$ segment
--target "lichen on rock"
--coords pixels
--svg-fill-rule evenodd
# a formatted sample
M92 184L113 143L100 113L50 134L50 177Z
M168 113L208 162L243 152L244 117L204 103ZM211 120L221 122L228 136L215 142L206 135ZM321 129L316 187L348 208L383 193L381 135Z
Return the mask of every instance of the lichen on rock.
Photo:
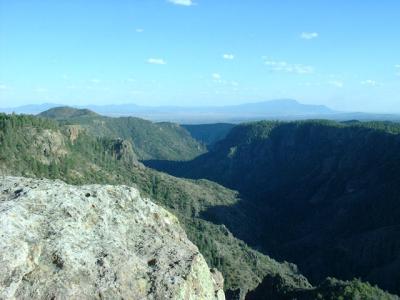
M221 278L215 271L211 272L199 250L187 238L176 217L164 209L141 197L136 189L124 186L104 186L100 185L72 186L59 181L43 180L14 177L5 177L0 179L0 299L173 299L224 299Z

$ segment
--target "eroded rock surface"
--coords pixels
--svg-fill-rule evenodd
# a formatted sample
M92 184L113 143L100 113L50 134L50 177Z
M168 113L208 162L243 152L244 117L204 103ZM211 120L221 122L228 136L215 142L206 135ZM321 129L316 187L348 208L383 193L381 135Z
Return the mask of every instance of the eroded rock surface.
M224 299L221 275L215 272L211 273L204 259L196 247L187 238L175 216L146 199L142 199L136 189L124 186L106 186L98 185L76 186L68 185L60 181L40 180L15 177L0 177L0 299L158 299Z

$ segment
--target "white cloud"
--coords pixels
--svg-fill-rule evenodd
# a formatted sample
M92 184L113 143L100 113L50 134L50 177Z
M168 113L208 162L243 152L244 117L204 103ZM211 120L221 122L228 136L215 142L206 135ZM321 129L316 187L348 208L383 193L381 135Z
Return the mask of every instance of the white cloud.
M398 65L395 65L396 73L397 76L400 76L400 64L396 64Z
M212 76L213 79L216 80L221 80L221 75L218 73L213 73Z
M47 89L42 87L38 87L33 90L37 93L45 93L49 90Z
M309 74L314 73L314 68L311 66L299 64L291 64L285 61L277 61L269 60L264 57L264 62L272 71L289 73L302 74Z
M321 85L321 83L319 82L301 82L297 84L300 86L315 87L320 87Z
M129 94L133 95L137 95L144 94L144 92L140 90L132 90L128 92Z
M221 75L218 73L214 73L211 75L214 81L214 83L218 84L218 85L226 87L230 87L234 89L235 90L237 90L237 88L239 85L240 84L236 81L232 80L227 80L223 79Z
M0 85L0 90L7 90L8 89L7 85L1 84Z
M167 1L176 5L190 6L194 5L193 1L191 0L169 0Z
M369 79L367 80L361 81L361 84L367 86L371 86L373 87L379 85L377 84L379 83L374 80Z
M300 38L307 40L309 40L317 38L320 35L316 32L302 32L300 36Z
M89 81L92 83L97 84L101 82L101 80L96 78L94 78Z
M329 84L338 88L342 88L344 85L345 84L341 81L337 80L333 80L328 82Z
M136 31L138 33L143 33L144 31L145 30L141 28L137 28Z
M167 64L166 63L166 61L162 60L164 59L158 58L150 58L146 61L150 64L163 65Z
M222 55L223 59L228 60L232 60L236 57L232 54L224 54Z

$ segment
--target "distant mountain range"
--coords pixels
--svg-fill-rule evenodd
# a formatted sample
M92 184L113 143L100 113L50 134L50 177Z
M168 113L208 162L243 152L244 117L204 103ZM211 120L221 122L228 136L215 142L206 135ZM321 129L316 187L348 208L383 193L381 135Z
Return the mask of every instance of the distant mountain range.
M292 99L278 99L267 101L225 106L205 106L191 107L169 106L140 106L135 104L101 105L73 106L75 107L89 109L97 113L110 116L133 116L155 121L169 121L179 123L194 124L224 122L237 123L248 121L253 121L265 119L270 120L277 119L284 120L320 119L343 120L386 120L395 121L400 120L400 115L390 114L378 114L355 112L342 112L333 110L323 105L316 105L304 104ZM51 108L57 107L63 105L51 103L45 103L37 105L28 105L11 108L0 108L0 111L8 113L38 114Z

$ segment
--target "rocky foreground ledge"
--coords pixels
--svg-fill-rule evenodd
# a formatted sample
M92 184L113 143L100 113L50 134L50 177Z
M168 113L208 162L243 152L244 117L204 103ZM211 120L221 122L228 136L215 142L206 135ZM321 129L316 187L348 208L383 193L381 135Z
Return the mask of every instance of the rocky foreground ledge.
M76 186L68 185L61 181L42 180L13 177L0 177L0 299L190 299L224 299L222 275L217 271L210 271L204 259L196 247L187 238L176 217L147 199L142 198L136 189L124 186L108 186L98 185Z

